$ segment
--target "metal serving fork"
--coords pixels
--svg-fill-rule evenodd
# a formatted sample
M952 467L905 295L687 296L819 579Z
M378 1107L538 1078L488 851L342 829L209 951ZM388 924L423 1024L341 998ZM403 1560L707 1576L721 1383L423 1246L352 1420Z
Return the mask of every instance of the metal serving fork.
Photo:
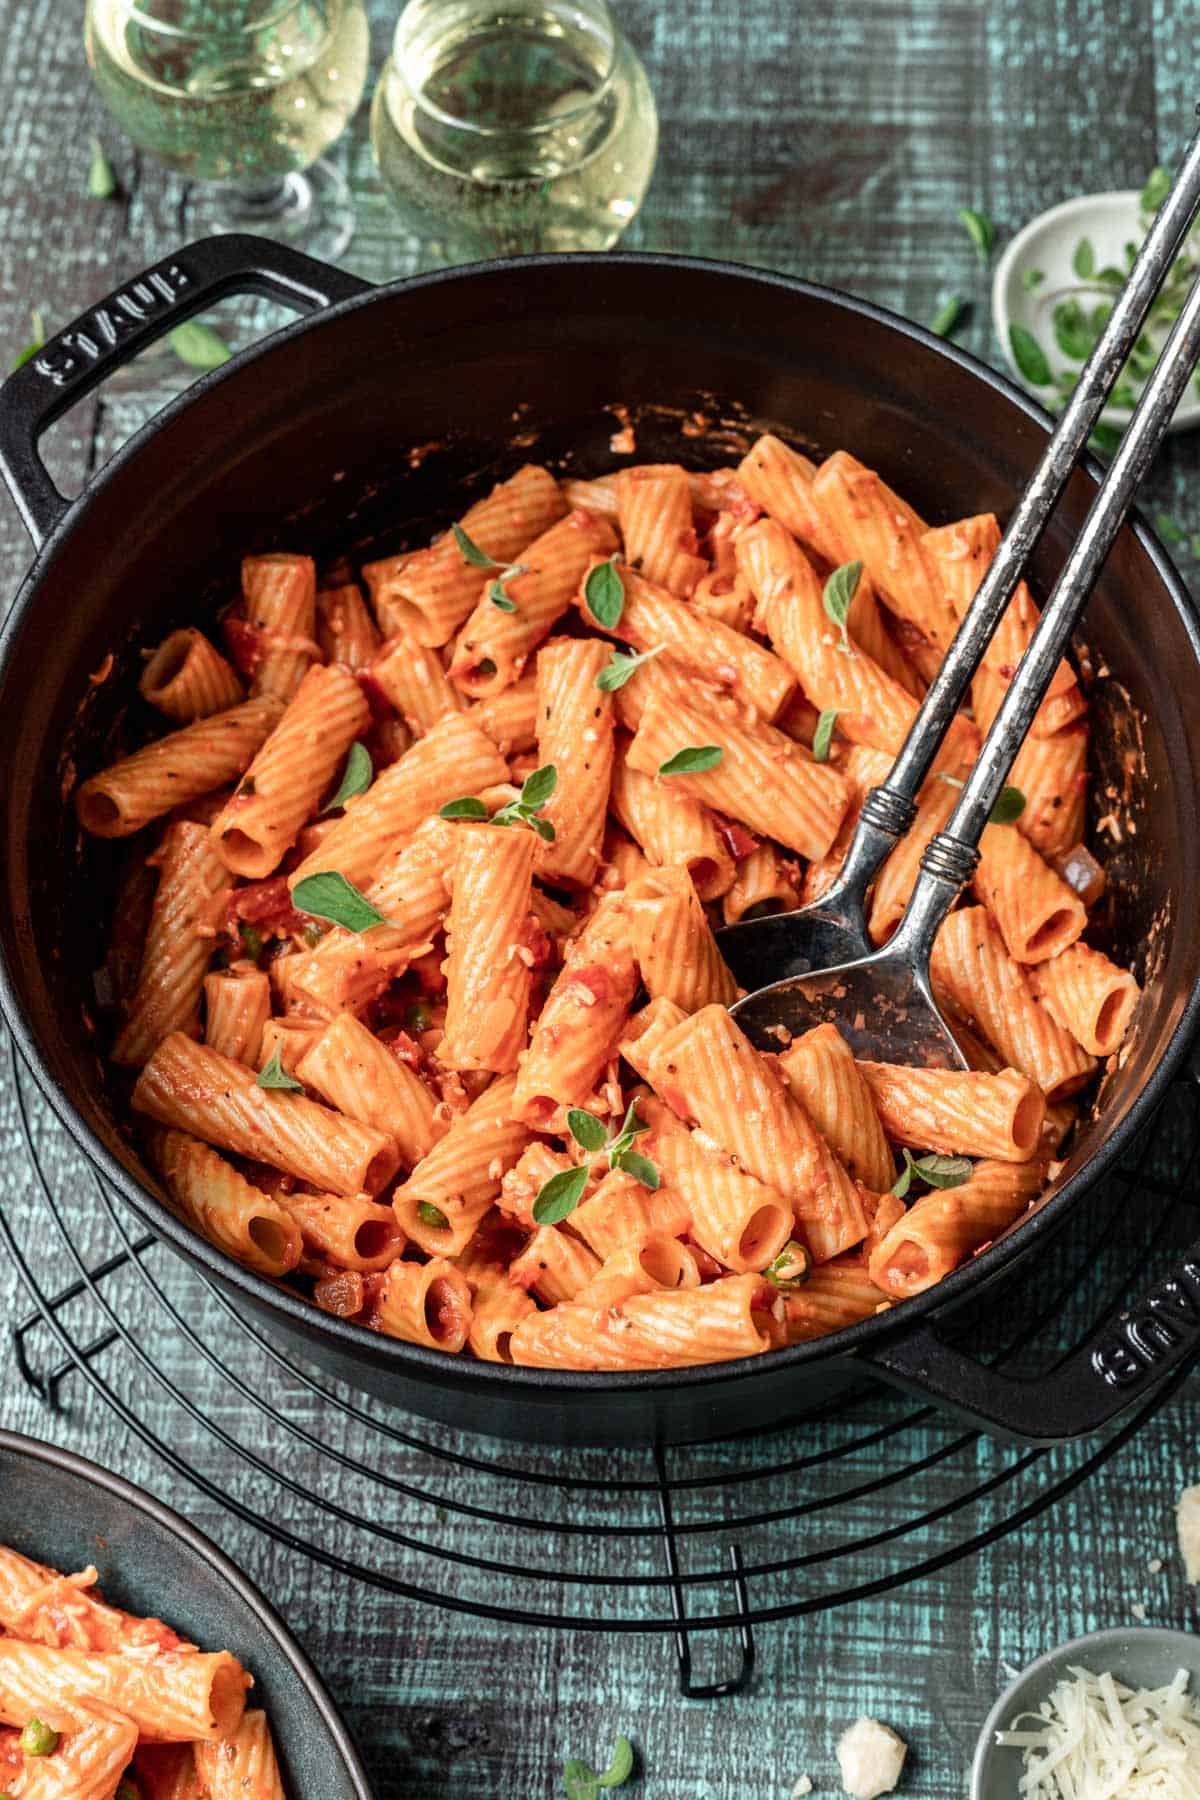
M927 846L907 909L892 939L881 949L873 949L867 936L865 898L874 875L915 816L917 796L957 708L1083 449L1200 204L1200 134L1198 130L1096 346L1013 515L989 569L909 730L887 782L867 795L839 877L822 898L804 909L729 926L716 935L722 952L747 995L731 1009L748 1035L766 1049L826 1019L835 1020L857 1054L877 1060L955 1068L964 1066L963 1055L933 998L928 967L936 933L979 861L978 841L1090 593L1200 354L1200 278L1188 295L944 831Z

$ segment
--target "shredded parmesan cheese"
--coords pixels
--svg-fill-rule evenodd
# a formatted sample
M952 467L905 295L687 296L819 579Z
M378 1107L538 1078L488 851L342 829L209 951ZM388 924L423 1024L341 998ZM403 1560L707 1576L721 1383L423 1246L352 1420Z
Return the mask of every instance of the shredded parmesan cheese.
M1018 1788L1026 1800L1200 1800L1200 1707L1188 1691L1188 1672L1180 1669L1169 1685L1158 1689L1129 1690L1109 1673L1096 1675L1080 1667L1071 1667L1036 1713L1021 1714L1010 1729L996 1732L998 1746L1022 1749L1024 1770ZM1037 1729L1019 1729L1025 1719L1033 1722Z

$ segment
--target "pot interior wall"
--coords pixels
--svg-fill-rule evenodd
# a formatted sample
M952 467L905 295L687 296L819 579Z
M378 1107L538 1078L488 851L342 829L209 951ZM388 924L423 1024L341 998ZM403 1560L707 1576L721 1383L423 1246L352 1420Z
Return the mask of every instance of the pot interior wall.
M141 653L174 626L213 612L236 588L239 556L256 548L310 550L320 558L384 553L454 518L477 489L528 459L591 474L613 465L610 436L633 415L639 459L727 464L766 425L821 453L843 445L880 469L933 524L990 508L1004 515L1044 441L1041 427L965 367L879 321L781 283L619 259L454 276L383 293L295 331L203 393L112 469L41 563L36 602L11 636L0 709L0 760L9 786L0 934L20 1003L51 1074L109 1149L144 1182L93 1028L92 979L104 955L120 848L81 840L61 802L69 781L157 728L135 693ZM1196 911L1200 743L1195 646L1148 552L1126 531L1111 558L1082 633L1093 657L1094 814L1109 814L1107 943L1147 980L1148 991L1130 1053L1109 1081L1102 1119L1084 1131L1073 1167L1126 1112L1159 1060L1197 975L1200 946L1187 926ZM1034 563L1035 589L1044 593L1094 490L1079 474ZM112 651L116 657L104 680L88 683Z

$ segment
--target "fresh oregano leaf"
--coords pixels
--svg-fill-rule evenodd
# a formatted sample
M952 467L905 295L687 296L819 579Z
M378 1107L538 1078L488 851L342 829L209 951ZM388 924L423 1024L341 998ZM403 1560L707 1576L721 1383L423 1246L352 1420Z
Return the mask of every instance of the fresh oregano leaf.
M117 190L116 178L103 147L98 137L93 135L91 139L91 160L88 179L88 191L92 197L104 199L112 196Z
M1052 372L1044 351L1036 338L1029 330L1017 323L1012 323L1009 330L1010 347L1014 362L1021 375L1034 386L1048 386L1052 381Z
M507 594L503 585L503 578L498 578L489 584L487 590L488 598L495 607L505 613L512 614L517 612L516 604Z
M826 762L829 757L833 733L838 715L837 709L828 709L820 713L813 738L812 749L814 760L818 762Z
M630 1742L625 1736L618 1736L608 1768L598 1778L598 1787L611 1789L623 1786L633 1772L634 1762L634 1752Z
M1014 822L1025 809L1026 798L1022 791L1015 787L1006 785L1002 788L989 816L989 823L1002 825ZM947 784L959 789L964 785L962 779L944 772L939 772L937 778Z
M453 536L460 553L465 561L472 566L486 569L498 566L493 559L474 542L461 524L455 522L452 527Z
M567 1800L598 1800L599 1787L597 1774L588 1764L578 1759L569 1759L564 1766L564 1781Z
M1159 164L1153 168L1139 197L1139 208L1145 214L1152 215L1157 213L1170 190L1172 179L1170 171Z
M892 1194L902 1199L906 1197L911 1186L913 1173L914 1161L906 1147L903 1151L904 1166L891 1189Z
M613 630L619 622L623 611L625 596L623 580L616 566L616 554L590 569L584 584L584 596L589 610L597 622L606 630Z
M930 1154L915 1160L912 1168L928 1185L940 1189L949 1189L964 1184L973 1174L973 1163L965 1157Z
M607 1134L603 1122L594 1115L582 1108L571 1108L567 1114L567 1125L572 1137L584 1150L594 1153L603 1149L607 1138Z
M720 746L708 745L683 748L664 761L657 770L660 777L669 777L677 775L703 773L717 766L722 761L723 751Z
M476 797L466 796L445 803L439 810L439 816L448 820L485 820L489 817L486 805Z
M1155 525L1158 532L1165 542L1172 544L1181 544L1186 540L1187 534L1170 515L1160 511L1155 516Z
M418 1203L417 1210L418 1221L430 1229L439 1230L449 1230L449 1222L447 1216L437 1207L429 1202L423 1201Z
M595 680L595 686L603 691L612 692L621 688L642 665L660 654L666 649L666 645L657 645L643 652L632 655L617 651L613 652L610 662L600 671Z
M324 809L325 814L344 807L348 800L366 791L370 787L373 777L373 763L365 745L360 742L356 742L350 747L337 792Z
M537 1225L549 1225L557 1223L569 1216L576 1208L587 1185L589 1169L584 1165L559 1172L543 1183L533 1203L532 1216Z
M202 370L211 370L229 361L232 353L218 334L200 320L188 320L173 328L166 336L177 356L188 366Z
M849 646L849 640L847 620L862 575L863 565L861 561L854 561L835 568L829 576L823 588L823 603L826 614L841 632L843 644Z
M963 207L958 209L957 216L969 235L981 262L986 265L995 242L996 230L993 222L984 214L973 208Z
M656 1166L647 1158L635 1150L622 1151L615 1165L650 1190L657 1190L661 1185L661 1176Z
M20 351L12 363L10 372L15 371L36 356L44 346L46 338L45 322L41 310L35 308L30 313L31 331L31 341Z
M303 1084L285 1071L282 1065L280 1050L277 1046L267 1064L256 1077L256 1084L263 1088L296 1091L302 1091Z
M519 804L523 809L538 810L546 804L555 792L558 777L555 765L549 764L540 767L529 774L522 785Z
M1058 303L1053 309L1052 322L1056 343L1064 355L1074 360L1083 361L1091 352L1097 340L1098 332L1094 330L1083 308L1077 299L1071 298Z
M806 1247L794 1240L790 1240L763 1272L764 1278L783 1292L795 1291L807 1280L811 1270L811 1256Z
M338 871L323 871L304 878L297 883L292 891L292 902L297 909L355 932L362 932L384 922L384 917L362 893Z
M1094 248L1089 238L1085 236L1078 241L1072 259L1072 266L1076 275L1082 280L1086 281L1093 275L1096 265Z
M525 821L535 832L539 838L546 842L554 842L556 838L556 830L552 823L534 815L527 815Z
M940 307L931 322L930 329L934 334L946 338L951 337L956 329L963 321L966 304L961 295L951 295Z
M1027 268L1022 275L1022 285L1026 292L1035 292L1046 280L1045 271L1039 268Z

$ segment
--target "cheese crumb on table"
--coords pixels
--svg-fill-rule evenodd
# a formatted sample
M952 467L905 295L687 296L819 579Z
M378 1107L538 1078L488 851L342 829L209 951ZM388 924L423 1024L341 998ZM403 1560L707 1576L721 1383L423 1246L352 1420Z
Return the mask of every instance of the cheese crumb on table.
M813 1784L811 1778L806 1774L802 1774L797 1780L792 1790L791 1800L803 1800L813 1792Z
M837 1754L844 1791L858 1800L871 1800L894 1789L899 1779L907 1751L906 1743L893 1731L873 1718L861 1716L842 1736L837 1745Z
M1192 1583L1200 1583L1200 1483L1184 1490L1180 1495L1177 1505L1177 1529L1179 1545L1185 1568L1186 1579Z

